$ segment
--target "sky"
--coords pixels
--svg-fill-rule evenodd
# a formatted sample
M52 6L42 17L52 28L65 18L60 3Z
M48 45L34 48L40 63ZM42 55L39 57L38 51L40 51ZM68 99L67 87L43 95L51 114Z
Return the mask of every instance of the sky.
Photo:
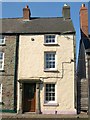
M0 17L5 18L14 18L21 17L23 16L23 12L22 9L27 5L28 5L31 11L31 17L62 17L62 8L65 3L68 3L66 4L70 5L71 18L73 22L74 27L76 31L76 58L78 58L79 45L80 37L80 28L79 13L80 8L82 4L82 3L86 4L85 5L89 10L90 12L90 2L6 2L2 2L2 15ZM90 18L89 19L90 21Z

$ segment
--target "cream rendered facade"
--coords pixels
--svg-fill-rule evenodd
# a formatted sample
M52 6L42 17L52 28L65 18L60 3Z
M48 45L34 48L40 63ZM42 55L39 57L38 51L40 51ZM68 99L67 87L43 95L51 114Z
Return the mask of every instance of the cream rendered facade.
M18 84L18 97L17 110L18 112L23 111L22 105L23 101L22 98L23 92L22 94L23 89L22 84L24 84L26 80L27 82L28 83L34 80L36 83L36 105L36 109L39 109L42 114L76 114L75 103L75 87L74 89L75 83L74 84L75 77L74 79L75 73L75 60L74 56L75 52L74 48L75 44L74 38L74 34L62 35L60 35L56 34L57 38L57 44L53 45L45 45L44 42L44 35L20 35L19 38L19 44L18 69ZM45 52L56 52L56 70L50 71L45 71L44 67L45 65L45 58L44 56ZM54 83L55 85L55 102L51 104L49 103L45 103L45 84L47 84L48 83ZM40 83L39 84L39 95L37 95L38 93L37 84L37 80L39 80L42 82ZM39 103L37 102L38 100L39 102Z

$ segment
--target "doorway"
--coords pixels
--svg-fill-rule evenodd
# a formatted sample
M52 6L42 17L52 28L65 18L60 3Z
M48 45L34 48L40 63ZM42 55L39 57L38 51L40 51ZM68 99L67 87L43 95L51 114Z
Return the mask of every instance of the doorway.
M36 84L34 83L24 83L24 87L23 96L23 112L35 112L36 104Z

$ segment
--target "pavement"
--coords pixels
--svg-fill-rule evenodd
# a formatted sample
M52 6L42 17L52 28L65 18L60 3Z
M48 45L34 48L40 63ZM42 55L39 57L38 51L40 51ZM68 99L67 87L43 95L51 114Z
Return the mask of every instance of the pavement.
M90 117L86 114L71 115L56 114L39 114L27 113L23 114L11 113L0 113L1 120L59 120L57 119L62 120L90 120Z

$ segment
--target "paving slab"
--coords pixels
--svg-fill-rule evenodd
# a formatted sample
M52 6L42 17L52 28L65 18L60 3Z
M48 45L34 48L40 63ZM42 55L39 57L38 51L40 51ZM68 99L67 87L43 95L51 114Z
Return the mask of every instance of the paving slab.
M90 120L90 117L86 114L73 115L69 115L57 114L47 114L49 115L45 114L47 115L43 114L28 114L30 113L26 114L22 114L8 113L4 113L0 114L0 115L2 119L3 120Z

